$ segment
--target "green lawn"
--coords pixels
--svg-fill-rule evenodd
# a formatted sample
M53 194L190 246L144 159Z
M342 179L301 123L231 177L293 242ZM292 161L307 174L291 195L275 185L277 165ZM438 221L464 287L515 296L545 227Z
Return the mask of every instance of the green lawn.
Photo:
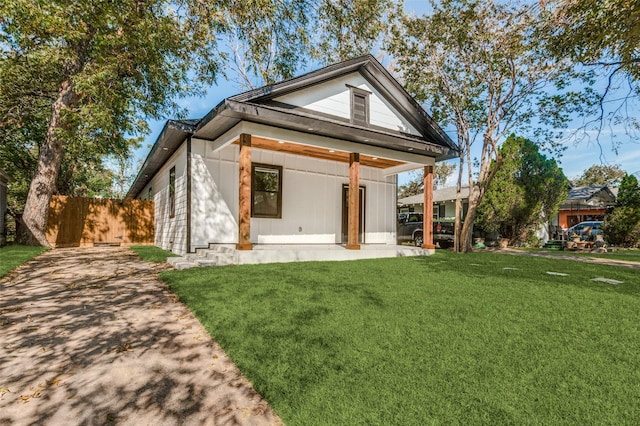
M164 272L161 276L189 307L288 425L553 424L635 424L640 417L640 289L638 272L627 268L598 266L570 261L488 253L459 255L441 250L431 257L337 262L320 262L237 266ZM619 285L590 281L596 276L625 282ZM551 275L546 272L565 273L569 276Z
M46 248L40 247L23 246L15 245L11 245L0 248L0 277L4 276L17 267L40 254L47 250Z
M143 261L148 262L152 262L157 263L166 262L168 257L175 257L179 255L177 255L171 252L167 251L155 246L147 245L143 245L135 246L129 246Z

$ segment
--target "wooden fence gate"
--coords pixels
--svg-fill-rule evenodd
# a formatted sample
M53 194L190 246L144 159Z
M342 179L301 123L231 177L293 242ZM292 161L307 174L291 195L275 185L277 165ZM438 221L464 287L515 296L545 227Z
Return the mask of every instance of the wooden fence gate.
M61 196L53 196L50 206L47 227L47 239L52 247L81 247L99 245L107 245L154 244L154 201L126 199L125 200L85 198Z

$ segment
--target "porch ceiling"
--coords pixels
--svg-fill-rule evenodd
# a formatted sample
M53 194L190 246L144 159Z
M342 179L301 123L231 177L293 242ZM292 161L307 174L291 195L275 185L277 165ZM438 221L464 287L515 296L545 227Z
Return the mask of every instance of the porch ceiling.
M256 148L287 153L340 162L349 163L349 152L308 145L276 140L262 137L252 136L251 146ZM360 156L360 164L364 166L379 168L384 169L405 164L404 162L362 154ZM232 144L239 144L238 139Z

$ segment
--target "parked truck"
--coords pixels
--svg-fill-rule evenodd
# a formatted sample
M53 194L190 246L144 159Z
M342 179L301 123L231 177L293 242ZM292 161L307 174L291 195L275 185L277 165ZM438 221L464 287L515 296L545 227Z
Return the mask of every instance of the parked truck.
M400 213L398 217L397 232L397 237L398 243L410 242L421 247L424 241L423 218L423 213ZM437 220L433 220L433 243L442 248L453 246L454 240L454 233L455 225L453 221Z

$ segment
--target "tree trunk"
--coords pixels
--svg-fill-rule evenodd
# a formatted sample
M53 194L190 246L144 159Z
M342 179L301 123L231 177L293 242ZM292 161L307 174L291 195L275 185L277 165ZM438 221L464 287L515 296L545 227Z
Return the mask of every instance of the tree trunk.
M496 173L502 164L503 160L502 156L497 151L493 151L494 159L492 164L490 152L492 151L489 149L492 145L490 137L485 133L482 157L477 181L474 185L470 173L469 180L469 202L467 214L461 232L461 251L466 253L472 251L472 238L474 221L477 213L477 209L483 198ZM471 170L471 165L469 160L469 170Z
M469 201L467 213L462 228L460 239L460 251L466 253L472 251L472 242L473 226L477 210L480 200L480 192L477 186L474 185L469 187Z
M77 96L70 81L66 80L60 86L57 97L51 108L51 115L44 143L40 149L36 171L30 186L26 202L19 233L17 237L18 243L28 245L51 246L46 239L46 230L49 207L54 190L61 163L64 147L64 142L60 132L63 128L62 111L71 107L77 102Z
M459 171L456 186L455 218L454 231L454 252L460 252L461 248L462 222L462 216L463 206L461 194L464 157L461 150L461 154L459 156Z

